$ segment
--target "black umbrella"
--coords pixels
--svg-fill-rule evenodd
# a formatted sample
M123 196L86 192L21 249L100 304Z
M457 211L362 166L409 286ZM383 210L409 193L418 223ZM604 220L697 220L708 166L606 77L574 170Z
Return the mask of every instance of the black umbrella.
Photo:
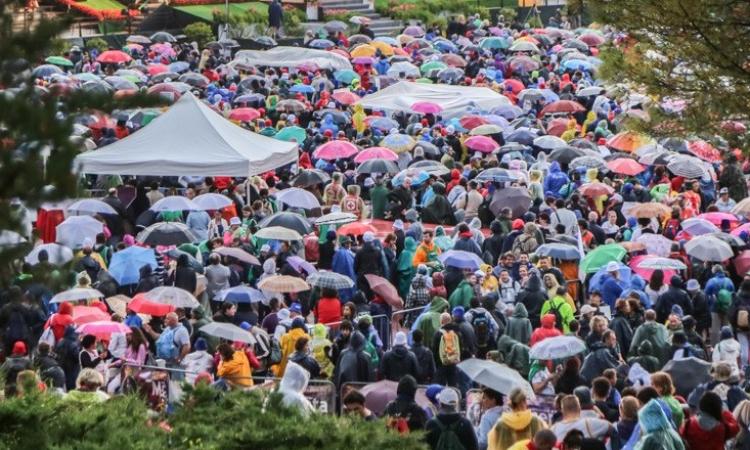
M561 147L554 150L549 154L549 161L556 161L562 164L569 164L573 159L584 156L588 153L582 149L576 147L568 146L564 146L566 147Z
M150 36L151 42L162 43L172 43L177 42L176 37L167 32L161 31L157 32Z
M400 172L399 168L394 162L381 159L373 159L363 162L357 169L357 173L368 174L377 173L386 174L384 173L392 174L396 174Z
M194 257L188 253L184 251L175 248L170 250L166 252L167 256L175 260L179 259L180 256L184 254L188 257L188 262L189 266L193 268L197 273L203 274L205 269L203 265Z
M340 110L328 108L313 112L313 116L321 119L330 114L334 122L338 124L348 124L351 120L349 114L345 112Z
M328 182L330 180L330 176L323 171L316 169L309 169L300 171L299 175L293 179L292 186L296 187L303 188L320 184Z
M199 241L187 225L177 222L159 222L148 227L138 234L137 239L141 243L153 246L159 245L168 246L194 242Z
M434 157L441 156L443 153L436 145L430 142L422 140L418 140L415 146L415 149L421 147L424 151L425 156L432 156Z
M290 212L278 212L262 220L257 226L260 228L275 226L291 229L302 235L308 234L312 228L310 224L306 218L299 214Z
M688 151L688 142L684 139L671 137L669 138L663 139L660 143L663 147L669 150L676 152L687 153Z
M663 371L670 374L675 385L676 393L686 398L699 384L705 383L711 380L710 372L711 364L698 358L692 357L678 360L671 360L664 366Z
M598 152L598 146L593 142L586 139L581 138L577 138L570 141L569 144L570 146L580 148L592 150Z
M505 208L510 208L512 212L512 217L517 218L521 216L528 211L531 204L531 198L526 188L520 187L509 187L495 191L490 206L491 212L497 216Z

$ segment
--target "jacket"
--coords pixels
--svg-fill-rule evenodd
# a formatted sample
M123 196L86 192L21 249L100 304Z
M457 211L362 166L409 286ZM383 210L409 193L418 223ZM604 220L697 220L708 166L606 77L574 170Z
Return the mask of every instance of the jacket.
M725 442L735 436L739 431L739 426L731 411L724 410L722 413L722 421L720 422L713 417L701 412L687 420L683 425L680 433L691 449L712 450L723 450Z
M638 412L638 420L641 430L641 436L635 446L635 450L685 450L685 447L680 437L672 427L671 423L662 409L659 400L653 398Z
M474 289L467 279L463 279L465 280L461 281L455 291L452 292L449 298L449 301L451 309L461 305L465 310L470 309L470 304L471 300L475 295Z
M252 375L249 362L243 350L236 350L233 354L232 359L227 361L221 361L218 366L217 371L217 376L225 379L232 384L244 387L249 387L253 385Z
M359 280L365 280L364 275L367 274L374 274L380 276L384 275L384 269L382 266L381 252L371 243L367 243L355 254L354 263L354 271L357 273Z
M645 341L649 342L653 351L653 355L658 359L662 366L670 357L669 353L668 332L665 326L660 323L647 321L638 327L635 331L630 347L630 354L636 357L635 350L640 348L641 343Z
M462 443L465 450L478 450L478 443L476 435L472 426L468 419L457 413L445 413L441 412L427 422L426 429L427 433L425 439L428 444L431 448L435 449L440 437L441 431L444 428L450 427L457 436L460 443Z
M435 354L438 350L432 344L432 339L435 334L440 328L440 315L449 308L449 303L443 297L434 297L429 306L428 311L421 314L417 319L416 328L422 330L425 341L430 343L430 350Z
M510 447L517 442L523 440L531 440L538 431L546 428L545 422L528 410L513 412L514 411L504 412L490 433L488 439L488 450L504 450Z
M537 343L545 339L562 335L562 332L555 327L555 316L552 314L545 314L541 320L541 327L536 329L532 334L529 342L529 346L532 347Z
M684 315L691 315L693 310L691 301L686 292L680 288L682 286L675 286L674 284L669 287L667 291L658 297L654 308L657 314L657 321L663 323L667 320L673 306L678 305L682 308Z
M349 382L368 382L373 380L374 368L371 367L371 357L364 351L365 345L365 338L360 332L356 331L351 334L349 345L340 355L335 368L334 378L336 386L340 387L343 384Z
M56 341L62 339L66 328L73 323L72 315L73 307L69 302L62 302L58 311L58 312L52 315L45 325L45 329L51 326Z
M283 335L280 340L280 346L282 354L281 362L273 367L274 372L277 377L283 376L289 357L294 353L296 341L301 337L307 334L304 328L293 328Z
M340 300L337 298L328 298L324 297L319 299L317 304L314 309L314 312L318 323L327 324L333 322L337 322L341 320L342 306Z
M543 318L547 314L554 308L558 310L563 322L562 324L563 332L566 334L570 332L568 324L575 319L573 310L567 300L559 296L557 296L543 303L540 313Z
M413 344L411 350L414 354L417 360L417 364L419 369L419 374L416 378L419 384L429 384L432 380L436 371L434 356L430 349L420 343L419 344Z
M497 345L497 349L503 363L516 370L525 378L527 377L529 370L529 347L514 340L507 335L503 335L498 340Z
M581 368L581 375L589 384L595 378L601 375L606 369L615 368L619 365L618 361L613 354L610 348L603 343L598 342L590 347L590 352L586 357Z
M630 346L633 336L633 332L627 319L623 314L617 311L609 325L609 328L615 332L620 349L623 355L627 355L629 352Z
M561 198L560 190L565 184L569 183L569 177L562 171L558 162L554 160L550 165L549 171L545 177L543 184L545 195L550 194L556 198Z
M402 345L398 345L387 351L380 360L380 375L385 379L398 382L404 375L410 375L417 379L420 373L417 359L414 353Z
M472 237L460 237L455 243L453 249L456 250L460 250L475 254L480 257L483 255L480 248L477 244Z
M547 293L541 289L541 280L536 274L532 274L529 279L525 288L520 291L517 297L517 302L524 305L528 313L528 317L530 320L533 327L536 328L540 326L541 310L547 298Z
M524 303L517 303L511 316L508 320L508 322L504 333L517 341L528 346L532 331L532 326L530 321L528 318L528 314Z

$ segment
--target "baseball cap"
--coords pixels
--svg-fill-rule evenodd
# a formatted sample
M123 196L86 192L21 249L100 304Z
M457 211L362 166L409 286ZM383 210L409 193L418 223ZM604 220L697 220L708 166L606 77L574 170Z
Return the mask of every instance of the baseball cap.
M698 281L694 279L691 279L687 281L686 287L688 291L696 291L700 289L700 285Z
M514 219L512 223L512 227L514 230L518 230L523 229L523 228L525 224L523 220L521 219Z
M440 404L450 406L457 406L459 401L458 395L454 389L450 388L445 388L437 395L437 399Z
M392 229L403 230L404 228L404 224L402 220L400 219L398 219L394 221L392 227L394 228Z
M723 187L725 188L721 188L719 192L720 194L724 194L729 192L728 189L729 188Z
M241 225L241 221L238 216L237 218L236 216L231 218L229 224L232 225Z
M606 266L606 271L609 272L615 272L619 271L620 268L618 263L614 261L610 261Z
M303 312L300 304L295 302L289 308L290 312L299 313Z
M406 334L402 331L400 331L395 334L394 341L394 346L401 345L406 345L407 343L407 338Z
M580 310L581 315L583 315L595 312L596 310L596 308L590 305L586 304L587 305L583 305Z
M363 241L366 242L372 242L375 238L375 236L373 232L369 231L363 234Z

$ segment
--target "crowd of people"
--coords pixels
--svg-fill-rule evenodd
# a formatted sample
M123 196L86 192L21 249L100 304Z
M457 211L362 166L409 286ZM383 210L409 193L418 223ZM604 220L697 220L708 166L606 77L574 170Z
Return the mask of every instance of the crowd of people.
M604 88L596 78L598 45L623 38L613 30L512 27L474 17L456 17L445 30L410 25L399 38L374 38L365 21L350 35L335 24L305 38L305 46L327 49L350 58L354 71L335 72L314 67L252 67L232 61L232 45L220 42L201 50L191 43L170 43L170 36L134 39L123 49L130 57L122 63L101 62L98 53L74 48L65 55L72 64L40 65L33 72L42 93L68 89L162 92L174 100L189 90L226 118L251 131L299 143L299 162L250 178L85 176L86 187L108 192L100 201L115 212L95 214L104 230L65 252L53 244L40 215L27 237L36 249L16 265L16 276L3 293L0 320L5 398L22 394L32 385L84 404L138 391L167 372L171 381L208 384L219 390L269 389L261 377L282 378L278 388L286 404L311 415L315 407L303 394L310 380L328 380L336 387L340 410L403 433L423 430L432 449L750 449L750 403L746 389L750 328L749 230L745 158L721 139L671 138L658 142L623 128L629 120L649 120L649 107L679 115L679 107L619 88ZM415 105L412 111L365 110L357 101L399 80L492 88L510 101L487 111L475 105L460 116L442 117L440 104ZM127 111L77 119L76 138L91 151L136 134L162 111ZM153 205L177 195L189 200L212 192L227 200L221 209L158 210ZM372 384L382 379L397 383L395 399L378 412L352 383ZM493 361L495 374L510 368L521 381L494 384L478 382L464 367L476 360ZM182 222L180 244L144 237L144 231L161 222ZM160 288L183 290L196 304L178 306L154 294ZM298 188L310 194L318 205L292 207L282 194ZM150 256L123 276L122 263L143 248ZM299 238L266 236L261 232L277 226L299 233ZM470 397L479 402L477 417L466 417ZM356 153L320 152L326 146L345 149L355 144ZM542 417L539 398L549 399L553 410ZM170 398L153 400L154 409L165 410ZM232 339L215 328L237 332Z

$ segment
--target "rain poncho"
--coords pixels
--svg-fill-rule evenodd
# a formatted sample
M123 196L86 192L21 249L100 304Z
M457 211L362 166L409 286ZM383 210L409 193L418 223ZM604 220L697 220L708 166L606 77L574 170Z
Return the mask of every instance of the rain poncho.
M399 257L397 263L397 286L399 294L402 298L406 298L409 292L410 285L415 272L415 268L412 263L417 246L416 241L411 236L407 236L404 242L404 248Z
M365 122L366 115L364 112L362 105L358 104L354 106L354 113L352 116L352 122L354 127L359 134L363 133L367 126Z
M555 161L550 164L549 172L545 178L543 183L545 195L551 195L556 198L560 197L559 193L562 187L568 183L569 183L569 177L565 173L561 171L559 163Z
M530 321L528 318L528 313L525 307L522 303L517 303L514 308L514 310L510 318L507 319L507 325L505 330L505 334L517 341L523 344L528 345L532 332L532 326Z
M446 235L445 231L443 226L437 226L435 229L435 236L433 242L444 252L453 248L454 242L450 237Z
M431 302L426 312L422 313L415 324L415 329L420 329L425 337L430 337L428 341L429 343L431 341L431 337L440 329L440 317L441 313L447 310L449 306L448 302L443 297L434 297Z
M357 276L354 270L354 255L348 248L340 247L334 254L332 265L332 271L348 277L356 283ZM343 303L344 302L349 300L353 297L354 291L353 293L354 288L343 289L338 292Z
M299 410L303 416L308 416L316 410L310 402L303 394L309 381L310 375L307 371L297 364L293 362L289 362L283 377L280 383L278 393L282 395L282 404L288 407Z
M321 374L327 375L327 377L331 377L334 369L333 364L326 354L326 348L332 347L332 343L327 337L327 330L325 325L318 323L313 327L312 332L313 338L311 343L313 356L318 363L320 367Z
M656 399L652 399L638 412L638 419L643 435L634 447L635 450L684 450L685 448L681 438L673 428L664 412Z
M449 300L451 308L454 308L458 306L462 306L466 310L470 309L470 303L471 299L475 297L474 287L465 279L460 282L458 286L450 295Z

